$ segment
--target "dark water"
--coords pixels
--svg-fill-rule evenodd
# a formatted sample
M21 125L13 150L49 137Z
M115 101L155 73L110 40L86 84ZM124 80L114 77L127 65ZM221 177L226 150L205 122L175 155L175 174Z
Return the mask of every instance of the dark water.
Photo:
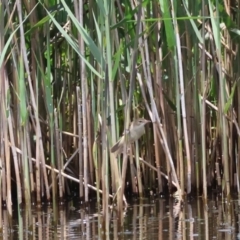
M10 221L5 210L3 213L3 227L0 239L90 239L147 239L152 240L159 239L215 239L219 240L224 239L240 239L240 201L235 200L227 203L221 198L208 201L208 206L204 208L202 198L198 198L189 203L182 205L173 201L159 199L152 201L148 200L132 202L124 211L123 226L121 229L118 224L118 219L114 210L109 209L109 214L104 218L101 213L97 211L97 207L93 205L81 206L74 202L69 202L66 207L59 208L54 212L51 207L44 207L40 212L33 209L29 212L26 210L22 210L20 215L15 209L13 220Z

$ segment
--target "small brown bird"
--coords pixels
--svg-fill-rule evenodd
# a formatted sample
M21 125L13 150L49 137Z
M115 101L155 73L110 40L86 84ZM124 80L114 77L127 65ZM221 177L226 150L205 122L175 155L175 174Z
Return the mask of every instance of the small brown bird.
M145 132L145 125L150 121L143 118L138 118L140 119L135 119L132 123L131 122L130 129L123 134L123 135L118 141L111 149L112 154L113 153L115 153L116 156L121 153L123 152L124 143L128 145L131 144L140 138Z

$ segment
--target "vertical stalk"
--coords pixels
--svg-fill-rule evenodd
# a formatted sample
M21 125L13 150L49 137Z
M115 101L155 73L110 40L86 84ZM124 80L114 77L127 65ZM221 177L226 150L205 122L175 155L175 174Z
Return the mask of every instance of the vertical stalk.
M26 126L26 134L27 144L28 160L29 170L30 180L30 184L31 190L30 188L31 196L32 203L35 203L36 200L35 195L35 191L34 184L35 186L34 180L34 176L32 175L34 175L33 171L32 160L31 160L32 158L31 145L29 133L30 129L29 125L30 125L28 120L28 124Z
M6 190L10 190L11 175L6 175L7 172L10 168L10 159L8 143L7 125L6 106L6 86L5 82L6 82L4 71L4 64L0 64L0 113L1 115L0 122L0 167L2 168L0 172L0 178L1 176L0 185L0 202L2 203L3 199L6 203L6 196L7 198L7 208L10 215L11 216L12 215L11 200L11 192L8 192L8 194L6 194ZM0 53L2 53L4 48L4 8L3 1L0 1ZM0 204L0 226L2 229L2 204ZM5 142L2 140L5 139Z
M177 62L176 64L177 59L175 58L174 57L175 63L175 75L176 79L175 83L176 89L176 97L177 115L177 133L178 145L177 143L178 148L177 148L179 160L178 162L179 162L180 183L181 189L185 189L185 174L186 170L184 166L185 166L184 162L183 151L183 144L182 137L183 139L182 132L181 113L180 103L179 88L180 90L179 84Z
M206 80L205 67L206 62L205 51L205 18L203 17L203 20L202 25L203 23L202 32L202 37L203 39L201 57L201 69L202 67L201 79L203 92L203 96L202 101L200 105L201 105L201 136L202 156L203 184L203 194L204 200L206 203L207 197L207 187L206 160L206 102L205 104L206 96L206 91L205 84L204 84ZM203 0L202 3L202 16L206 16L205 15L205 0Z
M17 192L17 196L18 208L22 205L22 197L21 186L21 182L19 170L18 164L19 160L17 155L15 143L14 135L13 131L12 118L11 110L9 113L8 120L9 131L11 146L13 158L14 164L15 173L16 177Z
M82 146L82 114L81 105L80 88L78 87L76 87L77 97L77 101L78 125L78 139L79 159L79 196L82 201L84 195L83 188L83 160L82 155L83 157L82 151L83 147Z
M83 136L83 152L84 172L84 187L85 191L84 192L85 198L85 202L88 202L89 198L88 189L87 183L88 185L88 148L87 143L88 145L87 136L87 91L88 93L87 84L85 62L81 59L80 66L80 72L81 70L80 76L81 80L82 100L82 118L83 126L82 130ZM85 1L81 0L79 2L79 21L82 26L84 26L83 18L84 6L84 2ZM83 56L85 55L85 48L83 39L79 34L78 39L79 37L79 43L80 51Z
M112 69L113 65L112 60L112 54L113 50L112 46L111 29L110 27L112 23L111 19L113 12L113 3L112 1L104 0L104 4L105 16L103 16L105 20L105 27L106 49L106 61L107 65L106 70L107 77L105 79L105 90L109 90L109 107L110 111L111 131L111 137L112 143L116 143L116 122L115 109L114 102L115 104L114 94L115 90L114 89L114 79L112 79L113 75ZM115 183L113 183L113 186L118 187L116 188L122 187L122 181L120 177L120 168L118 171L117 162L113 157L113 155L111 155L111 168L113 171L112 173L115 177ZM116 190L118 189L112 189L117 193L118 211L120 211L123 197L122 199L121 191ZM103 158L103 161L105 161L105 158ZM103 119L103 123L104 121L106 119ZM105 93L106 97L107 93ZM105 117L107 117L106 114Z
M17 6L18 14L20 29L21 43L21 47L23 56L24 64L27 76L28 83L30 92L30 96L31 102L34 112L36 124L36 156L37 162L36 167L37 175L36 180L37 178L36 185L38 191L37 196L37 204L40 204L41 200L40 195L40 162L41 160L41 169L42 169L45 186L46 191L46 195L48 202L50 199L50 194L47 176L45 165L45 159L43 147L42 136L39 118L38 115L38 111L35 96L39 94L38 93L34 93L33 89L32 82L27 56L26 46L25 42L23 25L22 16L22 5L20 0L16 0Z
M240 141L238 141L237 145L238 153L236 159L237 157L237 164L236 168L239 170L236 172L240 173L240 156L239 152L240 146ZM237 100L238 104L240 101L240 83L238 80L237 89ZM237 106L237 119L240 119L240 104L239 104ZM240 54L239 50L236 57L236 60L237 66L240 61ZM236 78L239 79L240 79L240 68L238 67L237 69ZM237 18L237 24L239 27L240 23L240 14L238 11ZM238 177L238 186L240 186L240 177ZM240 198L240 188L238 188L238 195ZM238 6L240 6L240 0L238 0Z
M105 81L103 92L103 97L101 102L102 116L102 129L101 133L102 147L102 179L103 199L103 216L105 217L107 216L109 199L108 197L109 193L109 186L108 173L109 175L108 168L108 163L107 144L107 112L108 94L109 89L108 87L109 79L108 72L108 68L106 64L106 70Z
M201 129L199 129L199 128L201 121L200 105L201 105L199 101L199 86L198 79L200 79L200 73L197 72L198 58L198 51L193 51L195 52L194 57L194 63L193 61L194 68L193 72L194 76L194 82L193 87L194 91L193 95L194 107L194 112L195 120L196 120L194 124L195 131L194 140L195 144L194 167L196 175L195 177L196 191L198 195L200 192L200 179L202 175L203 171L201 161L202 163L203 158L202 157L202 151L201 144L199 144L201 138L200 133ZM195 49L199 48L195 42L194 49Z
M137 185L138 183L137 187L139 195L139 196L142 200L143 196L143 190L142 175L140 166L139 155L139 146L138 141L135 142L136 148L136 161L137 177Z
M171 0L172 14L173 21L173 25L175 32L176 40L176 44L177 58L178 62L180 89L179 87L180 92L181 112L182 116L183 126L184 140L186 153L187 163L187 194L190 194L191 190L191 164L190 153L189 142L187 124L186 113L185 94L184 84L183 73L182 59L181 48L180 38L179 33L178 24L176 19L176 15L175 6L174 2Z
M27 149L27 143L26 130L26 126L24 126L22 130L22 150L23 153L21 157L22 157L22 169L24 172L22 176L23 180L24 197L26 206L31 206L30 188L29 174L28 157L27 159L28 154Z
M55 131L55 138L56 154L58 169L60 169L58 177L59 192L60 204L63 200L63 182L62 173L61 168L62 170L61 154L59 130L58 121L58 116L57 111L58 110L54 109L54 113L55 125L54 123ZM56 198L56 196L53 196L53 198ZM55 179L52 180L55 181ZM54 199L53 200L54 202ZM56 199L55 200L56 202Z
M50 33L51 32L47 31L47 38L46 36L47 42L47 54L46 52L47 58L47 67L44 79L44 90L46 102L45 103L48 115L49 124L50 138L50 156L52 169L51 173L52 181L52 195L53 211L56 212L56 204L57 186L56 181L57 183L56 175L54 171L52 170L55 168L56 162L55 164L54 137L54 114L53 99L52 94L53 96L53 88L51 82L51 69L50 48ZM49 23L47 23L45 28L49 29Z
M216 66L218 70L219 78L219 91L220 97L219 110L219 114L221 127L222 133L221 131L222 149L222 156L224 167L224 178L226 185L226 192L227 198L229 201L230 195L230 183L229 168L228 147L228 128L227 130L228 123L224 113L225 102L226 98L226 79L223 75L222 70L222 64L221 45L219 27L219 12L217 7L216 9L216 13L217 14L213 13L213 9L212 2L209 0L208 3L209 3L209 7L211 19L211 23L213 28L213 36L215 41L216 49L216 57L218 61ZM216 5L218 5L218 1L216 1Z
M156 98L156 100L157 108L162 111L163 117L163 125L165 128L165 133L167 132L165 123L166 117L164 104L164 100L162 92L163 86L163 73L161 64L160 64L162 60L162 52L158 42L160 38L160 34L159 34L161 27L159 21L154 29L154 31L157 37L158 36L155 40L154 44L156 49L156 61L157 63L155 69L155 83L154 88L156 97L159 93L159 98ZM158 184L158 193L162 193L163 191L162 178L160 172L161 167L160 156L160 142L157 136L157 128L156 124L153 124L153 126L154 142L155 146L154 151L155 149L156 166L158 170L157 174ZM159 8L157 3L153 1L153 13L155 18L160 17L160 8ZM169 163L168 165L168 169L170 169Z
M92 184L93 184L94 180L93 173L94 175L93 157L92 150L93 143L92 136L93 131L92 130L92 126L93 126L91 110L90 105L91 107L90 98L90 94L87 99L87 121L88 143L89 161L89 183Z
M100 201L100 197L99 193L100 185L99 166L98 156L99 150L98 152L99 148L97 147L99 142L100 142L100 135L98 132L97 135L95 138L93 145L92 153L93 157L93 161L95 170L96 186L97 188L97 201L99 205Z

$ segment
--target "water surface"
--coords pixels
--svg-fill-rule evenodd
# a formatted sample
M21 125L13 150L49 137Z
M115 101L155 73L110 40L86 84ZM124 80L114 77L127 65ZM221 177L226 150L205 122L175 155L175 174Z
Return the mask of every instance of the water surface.
M6 211L3 212L3 230L0 235L0 239L88 239L147 239L152 240L159 239L215 239L219 240L224 239L240 239L240 227L239 223L240 215L240 202L236 200L227 204L223 198L217 198L208 201L208 206L204 206L201 198L196 198L190 202L182 205L171 200L167 200L161 199L137 201L130 203L128 207L123 211L123 227L118 226L119 220L114 209L109 208L108 215L103 217L101 211L98 211L96 205L92 204L85 206L73 201L67 203L65 207L60 207L54 212L51 207L44 207L40 210L33 209L29 212L24 208L19 215L15 209L13 220L10 221Z

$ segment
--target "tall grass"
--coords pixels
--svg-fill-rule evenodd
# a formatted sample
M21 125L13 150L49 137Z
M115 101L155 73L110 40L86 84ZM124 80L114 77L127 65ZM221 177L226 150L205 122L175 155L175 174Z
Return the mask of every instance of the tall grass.
M226 6L221 2L199 1L195 4L161 0L157 1L109 1L105 0L91 1L66 1L28 2L18 0L14 3L0 2L0 69L1 83L0 87L1 109L0 127L1 175L1 197L10 214L13 195L17 195L18 205L36 203L39 207L43 200L63 201L64 197L78 191L80 199L87 202L96 192L98 201L102 201L105 215L112 200L117 201L119 214L125 202L125 194L130 192L142 197L154 192L158 195L176 190L181 198L194 193L204 193L204 200L208 197L207 189L222 190L229 199L232 188L239 186L239 131L238 122L240 110L238 106L239 86L238 45L239 35L237 6ZM121 134L129 128L131 120L139 117L144 117L152 120L152 124L147 126L146 134L129 151L125 148L123 156L116 158L109 150Z

